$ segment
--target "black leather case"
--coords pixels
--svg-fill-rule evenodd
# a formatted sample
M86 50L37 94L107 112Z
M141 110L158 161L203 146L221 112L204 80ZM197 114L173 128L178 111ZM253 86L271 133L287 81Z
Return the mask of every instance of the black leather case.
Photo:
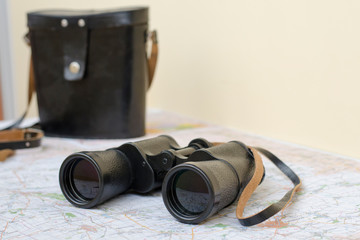
M141 136L145 134L145 96L148 85L148 69L146 57L146 45L148 25L148 7L137 7L106 11L62 11L56 10L32 12L28 14L28 22L40 119L41 126L47 136L54 136L84 138L125 138Z

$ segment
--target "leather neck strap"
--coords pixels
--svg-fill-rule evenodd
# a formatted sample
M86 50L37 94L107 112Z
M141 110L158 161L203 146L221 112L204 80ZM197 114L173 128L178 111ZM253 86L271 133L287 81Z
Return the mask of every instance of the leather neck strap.
M244 189L239 199L236 211L236 215L240 222L244 226L252 226L262 222L268 219L286 207L292 199L295 192L299 189L301 185L301 181L299 177L284 163L278 158L270 152L262 148L255 147L249 147L253 154L254 158L255 165L255 169L254 173L252 177ZM248 217L243 217L243 213L246 205L251 196L257 187L260 183L264 173L264 169L262 159L258 152L259 151L264 155L290 179L295 186L285 194L281 200L272 204L263 210L255 214Z

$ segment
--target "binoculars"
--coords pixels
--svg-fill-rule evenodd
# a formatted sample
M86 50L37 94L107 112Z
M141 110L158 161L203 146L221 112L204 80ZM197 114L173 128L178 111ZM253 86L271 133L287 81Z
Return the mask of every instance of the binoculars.
M130 190L140 193L146 193L162 186L162 195L166 207L173 216L181 222L188 223L198 223L206 219L237 200L254 173L254 157L252 151L244 144L236 141L220 144L211 143L201 138L194 139L185 147L181 148L173 138L169 136L164 135L141 141L126 143L118 147L102 151L89 151L74 153L65 159L60 169L59 179L62 192L68 201L76 207L85 208L91 208L117 195Z

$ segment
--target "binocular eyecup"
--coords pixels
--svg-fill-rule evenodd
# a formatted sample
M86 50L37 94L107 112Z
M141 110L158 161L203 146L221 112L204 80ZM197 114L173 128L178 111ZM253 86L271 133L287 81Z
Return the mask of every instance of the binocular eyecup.
M239 142L231 142L206 149L202 149L195 152L189 157L188 162L176 166L169 171L164 180L162 190L162 194L165 205L169 212L177 219L181 222L193 224L199 223L218 212L222 209L232 204L240 195L245 185L250 179L254 171L252 158L252 154L245 145Z
M122 152L115 150L107 150L105 151L83 152L71 154L63 163L60 172L60 185L63 193L67 200L77 207L86 208L91 208L105 201L114 196L124 192L130 188L132 175L130 162Z
M240 184L236 175L226 163L219 161L207 161L205 162L189 162L175 167L169 172L164 181L162 192L164 203L170 213L181 222L186 223L199 223L216 213L236 200ZM230 171L226 174L220 174L215 170Z

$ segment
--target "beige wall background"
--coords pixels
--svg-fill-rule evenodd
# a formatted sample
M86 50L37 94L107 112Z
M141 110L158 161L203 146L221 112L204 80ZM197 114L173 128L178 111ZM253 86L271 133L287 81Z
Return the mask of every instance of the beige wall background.
M160 56L154 84L148 94L148 106L169 110L257 134L281 140L288 141L332 152L359 158L360 154L360 22L360 1L314 0L291 1L287 0L212 1L208 0L154 0L150 2L145 1L93 0L80 1L66 0L59 1L39 0L26 1L20 0L10 0L10 10L14 60L17 112L18 116L25 109L29 52L22 39L26 30L26 12L34 10L52 8L91 9L102 9L133 5L150 5L150 26L158 30L160 43ZM36 104L32 105L32 115L36 115Z

